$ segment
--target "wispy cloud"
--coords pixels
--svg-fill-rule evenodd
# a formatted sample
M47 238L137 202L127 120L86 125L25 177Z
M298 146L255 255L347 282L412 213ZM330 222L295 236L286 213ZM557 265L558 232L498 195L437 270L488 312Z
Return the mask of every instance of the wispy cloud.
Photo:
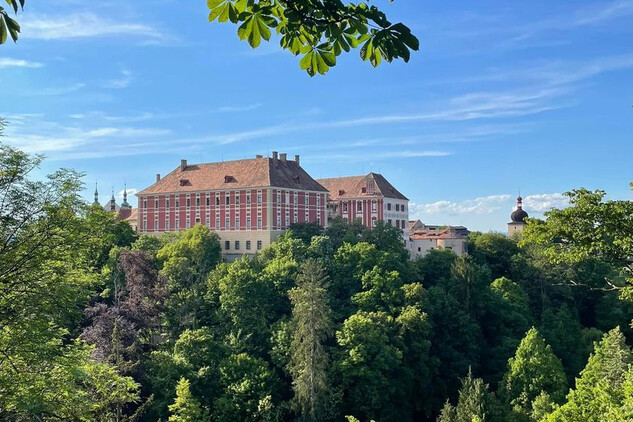
M222 106L217 108L218 113L219 112L238 112L251 111L260 108L262 104L258 103L254 104L253 104L241 106Z
M155 27L147 24L108 19L90 12L70 13L53 16L45 16L25 17L22 23L22 34L25 39L56 40L67 40L85 38L127 36L134 36L153 41L163 40L167 37Z
M83 83L77 83L69 85L56 87L45 88L41 90L35 91L30 94L34 95L51 95L49 96L62 95L72 93L84 88L87 85Z
M443 200L428 204L410 203L410 213L413 218L422 218L426 215L441 215L484 214L488 214L500 209L507 203L512 196L505 194L493 195L460 201L453 201Z
M43 67L43 63L29 61L21 59L7 58L0 58L0 68L14 67L29 68L39 68Z
M116 78L106 81L103 85L104 88L113 89L120 89L127 88L131 83L133 79L133 74L130 70L126 69L122 69L120 72L120 77Z

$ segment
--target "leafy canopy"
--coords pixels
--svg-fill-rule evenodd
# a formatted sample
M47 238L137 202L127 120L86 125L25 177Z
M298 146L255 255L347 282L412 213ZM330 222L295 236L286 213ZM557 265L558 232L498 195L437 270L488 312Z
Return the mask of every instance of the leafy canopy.
M237 33L239 38L248 42L251 47L256 48L261 44L262 39L269 41L273 30L279 35L280 46L296 56L301 55L300 67L310 75L323 74L336 65L337 58L340 54L360 47L360 56L363 61L369 61L375 68L384 60L391 63L394 59L402 59L407 63L410 58L410 52L419 50L419 41L403 23L391 23L382 11L368 2L352 3L345 3L339 0L208 0L207 4L210 10L209 21L228 22L239 25Z

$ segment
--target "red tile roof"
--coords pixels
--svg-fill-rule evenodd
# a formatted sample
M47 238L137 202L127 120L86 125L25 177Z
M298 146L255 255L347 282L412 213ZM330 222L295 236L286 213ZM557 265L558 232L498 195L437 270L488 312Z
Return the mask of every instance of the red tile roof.
M335 200L340 199L374 197L382 197L409 200L380 174L371 172L367 175L361 176L353 176L321 179L317 179L317 182L324 186L330 193L330 199ZM370 189L372 180L374 187L372 194ZM365 187L365 192L362 191Z
M187 165L183 171L180 166L151 186L141 191L137 195L159 194L175 192L188 192L217 190L271 187L326 192L325 188L316 181L294 161L263 157L259 158L213 163Z

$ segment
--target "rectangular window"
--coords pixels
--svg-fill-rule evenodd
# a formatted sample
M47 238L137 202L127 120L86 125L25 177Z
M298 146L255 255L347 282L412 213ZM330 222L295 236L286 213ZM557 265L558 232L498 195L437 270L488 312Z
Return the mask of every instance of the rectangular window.
M399 211L400 210L400 206L399 204L395 204L395 211Z
M290 219L288 214L286 214L285 220L285 224L287 228L290 224Z
M198 216L195 221L197 223L195 224L200 224L201 220Z
M190 227L190 220L187 219L186 222L186 228L189 229Z
M235 250L240 250L240 242L241 241L237 240L235 242Z
M260 216L258 216L257 223L257 228L260 229L262 228L262 217Z
M186 199L186 207L190 207L190 199L188 196Z
M278 204L281 203L281 195L280 191L277 191L276 196L276 201Z
M388 219L387 224L391 226L392 224L392 220L390 219Z
M206 200L206 205L207 207L210 206L210 195L207 195Z
M321 203L321 195L317 195L316 200L317 198L317 207L319 207Z
M176 208L179 207L179 198L176 198L175 201L175 206Z
M200 204L200 198L198 197L196 197L196 206L198 206L199 208Z
M235 219L235 228L239 230L240 228L240 218L238 215Z
M159 202L157 198L155 201L155 208L158 209L159 207Z
M147 200L144 200L143 203L143 208L147 208Z
M294 192L294 196L293 201L295 205L296 206L298 202L298 193L296 192Z
M169 208L170 206L170 199L168 196L166 199L166 208Z
M391 203L387 203L387 210L390 211L391 211L391 207L392 205Z
M230 248L230 241L225 241L225 250L229 250Z
M260 204L262 203L262 193L258 191L257 194L257 203Z
M261 250L262 248L262 242L263 241L259 240L257 242L257 250Z
M230 229L230 219L231 218L227 217L225 219L225 228L226 230Z
M249 190L246 195L246 202L247 204L251 204L251 195Z
M294 223L297 223L298 221L298 213L295 209L294 214Z
M235 197L235 204L238 205L240 204L240 193L238 192L236 192Z
M170 223L169 220L166 220L165 223L165 230L169 230L171 228L169 227Z
M215 199L217 200L215 202L217 207L218 206L220 205L220 199L219 194L216 193Z
M147 230L147 222L145 219L143 222L143 229L146 230Z
M248 216L246 218L246 229L250 230L251 226L251 218L252 217Z
M372 201L372 211L374 211L374 213L377 209L377 203L374 201Z
M280 228L281 224L281 217L278 213L277 215L277 227Z
M349 203L345 202L342 204L342 208L344 212L347 212L348 210L348 204Z
M218 217L216 217L215 222L215 229L218 230L220 225L220 218Z
M357 211L360 212L362 211L362 202L358 201L360 202L357 202Z
M309 204L309 194L307 193L305 193L305 205L308 206Z
M250 250L251 248L251 241L249 240L247 240L245 246L246 246L246 250Z
M290 192L286 192L286 200L285 198L286 203L288 203L289 205L290 201Z
M180 227L179 219L177 218L176 217L174 229L178 230Z
M226 193L225 196L225 203L226 205L230 205L230 197L228 193Z
M155 219L154 222L154 230L157 231L159 230L159 226L158 219Z

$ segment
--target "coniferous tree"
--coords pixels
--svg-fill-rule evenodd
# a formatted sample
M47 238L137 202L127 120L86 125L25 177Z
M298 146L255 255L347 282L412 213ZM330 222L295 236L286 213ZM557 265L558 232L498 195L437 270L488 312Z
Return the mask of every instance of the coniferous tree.
M551 422L604 422L605 415L617 413L624 401L624 388L633 358L630 348L626 345L624 336L618 327L605 334L602 341L596 345L595 349L581 375L576 381L576 388L567 395L567 402L547 417L544 421Z
M170 422L199 422L208 421L208 416L201 406L199 401L191 394L189 381L185 378L181 378L176 388L176 396L173 404L168 407L171 414L168 420Z
M332 332L331 312L328 301L327 282L327 275L317 262L313 260L308 260L303 264L297 279L297 287L290 290L289 295L293 306L292 315L293 336L291 346L291 353L290 372L293 378L294 401L302 416L308 420L315 421L319 420L327 391L329 387L327 377L328 356L323 344Z
M551 401L555 403L562 403L567 388L567 384L561 361L556 357L536 328L533 327L529 330L519 346L514 357L509 360L508 368L501 386L501 394L507 404L515 414L515 418L527 420L538 420L532 418L533 403L542 393L546 393Z

